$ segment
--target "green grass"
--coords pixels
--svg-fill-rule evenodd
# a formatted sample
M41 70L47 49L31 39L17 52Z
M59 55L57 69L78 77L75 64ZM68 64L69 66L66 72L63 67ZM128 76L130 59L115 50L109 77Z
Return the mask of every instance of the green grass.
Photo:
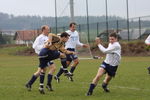
M32 74L36 71L38 64L38 60L36 56L20 56L6 55L0 54L0 96L1 100L149 100L150 96L150 76L149 76L146 68L150 65L150 57L123 57L119 69L118 69L116 77L112 80L109 86L109 87L111 91L110 93L104 93L102 89L101 88L102 79L100 80L98 85L95 89L93 95L89 97L85 96L86 91L87 92L90 83L95 76L97 72L97 70L102 60L80 60L80 63L74 74L75 74L74 78L75 82L70 82L66 77L62 76L61 77L61 81L59 85L54 79L52 83L55 91L54 92L50 92L46 90L46 94L45 95L41 95L38 90L39 82L39 80L36 81L32 88L32 92L28 92L24 86L27 81L31 78ZM60 64L59 59L55 61L57 68L57 72L60 66ZM46 80L45 78L45 84L46 82L47 78Z

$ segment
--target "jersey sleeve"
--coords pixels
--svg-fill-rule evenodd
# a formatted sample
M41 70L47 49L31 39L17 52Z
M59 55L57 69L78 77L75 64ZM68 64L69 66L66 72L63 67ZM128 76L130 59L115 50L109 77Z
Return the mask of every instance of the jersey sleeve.
M146 38L145 43L145 44L150 45L150 35Z
M107 48L106 48L100 44L98 46L101 52L102 51L104 53L108 54L109 53L113 53L120 48L116 45L107 46L109 47Z
M43 47L44 45L42 43L41 38L36 38L36 39L33 44L32 47L36 50L40 51Z
M82 46L83 46L83 43L80 42L79 37L79 32L78 34L77 41L77 45Z

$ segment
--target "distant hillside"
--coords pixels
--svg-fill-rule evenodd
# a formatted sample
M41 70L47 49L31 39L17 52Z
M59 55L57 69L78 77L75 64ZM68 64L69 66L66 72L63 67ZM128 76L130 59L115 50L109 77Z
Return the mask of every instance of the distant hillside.
M46 24L52 26L50 27L55 27L55 17L48 17L32 16L17 16L11 15L4 13L0 13L0 30L19 30L36 29L40 27L40 26ZM58 27L67 26L68 26L69 22L70 22L70 18L66 16L64 17L58 17L57 21ZM89 24L90 23L105 22L105 16L89 16L89 22L90 20ZM86 16L77 16L76 15L75 20L78 24L86 24L87 21ZM109 16L109 21L114 20L122 20L123 18L115 16Z

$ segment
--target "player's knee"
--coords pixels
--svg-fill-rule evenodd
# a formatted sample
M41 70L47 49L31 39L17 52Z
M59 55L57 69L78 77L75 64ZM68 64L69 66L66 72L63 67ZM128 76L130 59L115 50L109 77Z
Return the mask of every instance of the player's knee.
M79 61L77 59L75 62L74 60L74 64L76 67L79 63Z
M100 80L100 75L99 75L94 78L98 81Z
M40 70L39 72L35 72L34 74L37 78L40 74Z
M38 69L34 74L35 76L39 76L41 72L41 69Z
M56 71L56 66L54 66L50 69L54 72Z

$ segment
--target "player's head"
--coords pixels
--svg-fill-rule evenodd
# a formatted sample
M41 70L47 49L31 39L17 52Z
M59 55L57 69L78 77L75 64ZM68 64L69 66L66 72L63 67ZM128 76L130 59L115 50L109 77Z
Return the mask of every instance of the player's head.
M48 35L48 34L50 31L50 29L48 25L44 25L42 26L41 27L42 33L46 35Z
M75 22L71 22L69 26L70 29L73 33L76 29L76 23Z
M109 42L113 44L113 43L118 41L118 35L114 32L115 33L111 33L109 36Z
M60 37L63 42L67 42L68 40L70 35L66 32L62 32L60 35Z

